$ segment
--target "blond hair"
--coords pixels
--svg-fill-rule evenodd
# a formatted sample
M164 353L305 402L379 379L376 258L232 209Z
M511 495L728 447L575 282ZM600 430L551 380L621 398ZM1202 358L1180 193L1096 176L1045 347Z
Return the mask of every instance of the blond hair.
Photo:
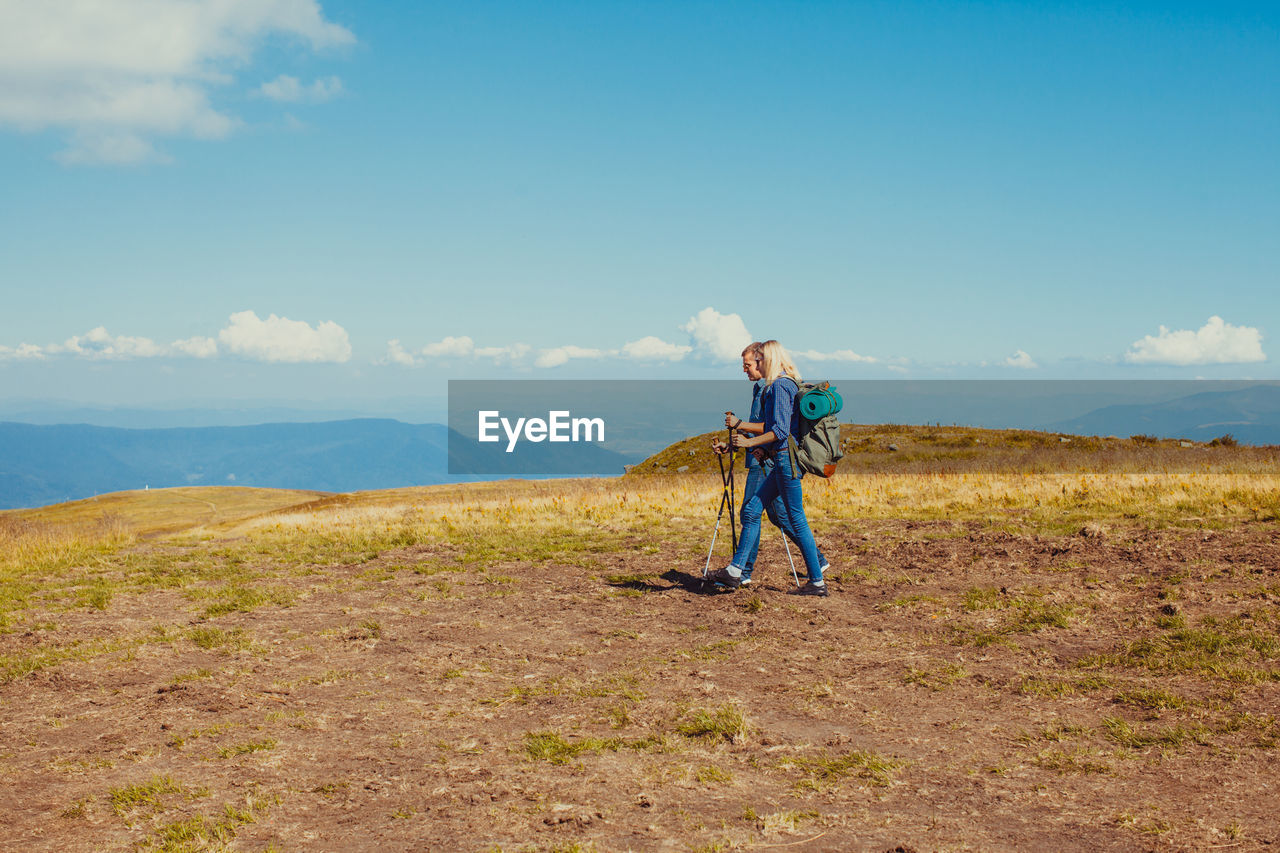
M764 377L767 383L771 384L781 376L787 376L799 385L801 378L799 372L785 348L775 340L769 340L761 344L760 351Z

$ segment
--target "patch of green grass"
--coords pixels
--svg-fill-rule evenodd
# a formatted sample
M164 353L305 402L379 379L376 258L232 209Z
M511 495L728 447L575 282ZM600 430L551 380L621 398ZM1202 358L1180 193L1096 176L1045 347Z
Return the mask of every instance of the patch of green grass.
M970 676L970 674L962 665L954 663L948 663L935 670L923 670L909 667L907 672L903 677L903 683L920 685L934 691L941 691Z
M1180 709L1187 706L1187 700L1180 696L1158 688L1133 688L1126 690L1119 691L1114 698L1117 703L1125 704L1150 710Z
M246 754L274 749L279 743L274 739L269 738L259 741L253 741L221 748L217 750L219 757L224 759Z
M158 828L154 834L138 846L142 850L154 850L160 853L198 853L204 851L224 849L234 839L242 826L254 822L270 808L270 801L266 798L250 793L243 808L237 807L230 803L225 804L221 815L216 817L200 815L166 824Z
M677 732L687 737L704 737L716 740L723 739L733 742L745 738L750 731L750 727L740 708L732 704L713 709L696 709L686 715L685 719L676 726Z
M1166 727L1146 727L1128 722L1115 716L1103 719L1103 728L1108 738L1120 745L1132 749L1143 749L1154 746L1174 748L1178 748L1190 743L1205 745L1209 743L1209 730L1203 726L1187 726L1177 725Z
M1084 748L1079 748L1069 751L1057 748L1052 748L1040 752L1033 761L1036 765L1064 775L1068 773L1093 774L1101 774L1110 773L1112 769L1110 765L1098 759L1096 754Z
M1244 627L1239 620L1229 620L1219 625L1181 629L1127 643L1116 652L1094 655L1081 660L1081 666L1122 666L1164 674L1188 674L1240 683L1257 684L1280 680L1280 669L1275 668L1274 661L1280 641L1275 635Z
M904 762L889 759L870 751L854 750L840 756L796 757L784 759L782 765L799 769L805 775L797 787L821 790L851 778L872 786L883 787L889 784L893 773L905 766Z
M99 610L106 610L114 596L116 585L102 578L97 578L89 585L79 590L79 600L82 605Z
M204 668L200 668L186 673L181 673L175 676L170 680L170 684L176 686L188 682L212 678L214 674L211 670Z
M1002 645L1017 649L1017 644L1007 638L1001 633L962 626L955 626L948 631L947 638L948 643L961 646L970 645L976 648L984 648L994 645Z
M724 639L704 645L688 653L690 657L701 660L724 661L730 659L734 649L744 641L740 639Z
M0 684L16 680L30 674L69 660L89 660L98 656L134 647L142 642L138 639L130 640L103 640L75 641L65 646L53 646L39 647L32 651L0 655Z
M600 738L589 736L571 742L554 731L526 732L524 748L527 756L535 760L544 760L557 765L566 764L580 755L608 751L617 751L623 749L639 751L660 748L663 744L662 736L654 736L630 740L619 738Z
M966 591L962 598L962 606L967 611L976 611L1001 608L1006 605L998 588L990 587L973 587Z
M1040 739L1056 742L1064 741L1074 737L1087 735L1090 731L1085 725L1070 723L1059 723L1043 728L1039 735Z
M202 611L202 615L208 619L234 612L251 612L263 605L290 606L297 600L297 593L293 590L283 587L264 587L246 586L239 583L232 583L213 590L189 590L187 594L194 599L210 599L214 601Z
M158 810L162 808L161 797L168 794L184 794L185 788L168 776L155 775L147 782L109 789L108 796L112 809L119 817L143 808Z
M349 783L344 782L338 783L329 783L312 788L310 793L317 793L326 797L330 797L338 792L349 788Z
M732 781L733 777L731 773L713 765L708 765L698 768L694 775L696 781L703 784L717 784L728 783Z
M1111 678L1099 675L1087 675L1071 678L1036 676L1026 676L1017 683L1016 691L1023 695L1033 695L1057 698L1095 692L1106 689L1112 686Z
M1023 600L1013 603L1014 615L1002 628L1006 633L1032 633L1046 627L1067 628L1070 624L1070 620L1076 609L1070 604L1056 604L1037 599Z
M186 636L193 644L202 649L208 650L221 649L227 652L250 649L253 645L252 636L242 628L237 628L226 630L216 626L201 626L187 630Z
M525 733L525 753L532 759L545 761L557 765L566 764L581 754L605 751L616 751L624 745L623 740L616 738L607 739L588 737L571 742L555 732L545 731Z

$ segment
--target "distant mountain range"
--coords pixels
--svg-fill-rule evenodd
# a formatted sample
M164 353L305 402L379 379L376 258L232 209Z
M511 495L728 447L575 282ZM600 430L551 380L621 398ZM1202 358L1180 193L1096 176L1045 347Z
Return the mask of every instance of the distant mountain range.
M0 509L37 506L119 490L197 485L231 485L303 489L340 492L453 482L446 469L447 430L442 424L412 425L390 420L363 419L317 423L288 423L251 426L156 429L126 429L78 425L40 425L0 423Z
M1045 430L1085 435L1114 435L1125 437L1137 434L1205 441L1228 434L1243 444L1263 445L1280 444L1280 385L1260 384L1240 389L1199 393L1160 403L1105 406L1081 416L1046 425Z

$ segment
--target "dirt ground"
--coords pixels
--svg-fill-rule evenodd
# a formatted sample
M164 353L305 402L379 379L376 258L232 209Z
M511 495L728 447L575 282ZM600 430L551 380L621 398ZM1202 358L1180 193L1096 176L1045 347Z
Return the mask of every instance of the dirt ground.
M47 604L18 630L0 636L0 655L45 663L0 685L0 848L7 850L233 849L242 850L1279 850L1280 551L1274 523L1222 530L1087 528L1073 535L1041 536L946 522L879 522L824 529L820 541L834 566L827 600L791 597L781 545L767 538L754 588L712 595L699 588L708 525L677 519L673 531L632 539L624 550L473 568L445 545L411 545L351 562L271 575L274 597L214 615L178 587L115 594L102 609ZM139 564L181 563L205 545L153 543L136 547Z

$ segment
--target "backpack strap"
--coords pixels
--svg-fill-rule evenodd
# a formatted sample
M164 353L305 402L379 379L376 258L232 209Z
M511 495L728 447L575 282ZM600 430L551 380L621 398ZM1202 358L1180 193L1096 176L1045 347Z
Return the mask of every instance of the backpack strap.
M794 435L788 435L788 445L790 452L791 478L798 479L797 470L799 466L798 447Z

